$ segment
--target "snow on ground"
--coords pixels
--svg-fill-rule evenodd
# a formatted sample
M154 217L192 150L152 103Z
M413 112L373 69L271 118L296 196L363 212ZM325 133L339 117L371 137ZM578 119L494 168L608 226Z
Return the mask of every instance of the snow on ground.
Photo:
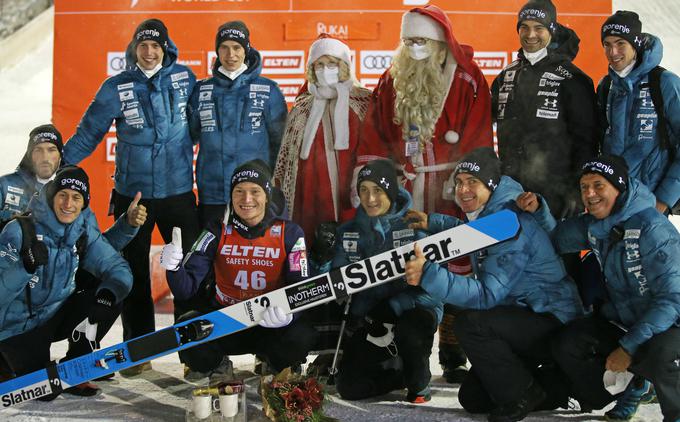
M125 378L117 374L112 381L96 382L104 390L102 395L88 398L63 395L52 402L28 402L11 409L0 410L0 419L16 422L43 421L58 422L96 419L100 421L155 421L164 422L183 421L188 414L192 389L207 385L207 378L194 384L183 380L183 367L176 354L153 360L153 370L134 378ZM398 391L374 399L350 402L342 400L335 394L330 395L330 401L325 407L327 415L347 422L374 421L403 421L416 422L447 421L486 421L485 415L470 416L461 407L456 397L458 386L445 383L436 359L438 348L436 343L432 353L431 366L433 377L433 398L428 404L415 405L402 401L406 390ZM267 421L257 391L259 378L252 373L254 362L253 356L234 356L233 360L237 376L245 378L247 386L248 421ZM573 410L561 409L553 412L538 412L528 417L525 421L601 421L603 411L592 414L583 414ZM658 404L642 405L635 420L648 422L661 420ZM104 347L116 344L122 337L122 326L119 319L102 343ZM172 324L172 314L156 313L157 329ZM66 342L59 342L52 347L53 358L62 357L66 350ZM329 387L329 392L334 393L333 387ZM217 416L212 420L223 420Z
M91 398L80 398L64 395L49 403L29 402L14 408L0 411L0 420L27 421L66 421L95 419L105 421L183 421L190 403L191 390L202 383L192 384L182 378L183 369L176 354L153 360L154 370L134 379L123 378L118 374L111 382L99 382L104 394ZM16 166L25 150L28 132L37 125L49 121L51 114L53 18L51 8L13 36L0 42L0 143L2 150L0 157L0 175L12 171ZM457 400L457 386L444 383L437 361L437 344L430 359L433 375L433 400L427 404L417 406L401 401L405 392L399 391L380 398L355 402L345 402L332 393L325 413L342 421L367 421L384 420L407 421L485 421L485 416L472 416L463 411ZM673 70L680 71L680 56L669 48L679 36L673 32L678 20L677 5L659 0L644 2L629 0L616 0L613 9L639 10L645 30L660 35L667 47L664 65ZM247 377L248 420L253 421L266 421L261 409L261 401L257 394L258 378L252 375L253 357L246 356L232 358L241 376ZM525 420L530 421L602 421L602 411L591 414L582 414L575 411L560 410L553 412L538 412ZM635 419L639 421L662 421L658 404L642 406ZM103 342L105 346L117 343L122 337L122 326L118 321ZM172 324L172 316L166 313L157 313L157 329ZM53 357L57 358L65 354L65 341L53 346Z

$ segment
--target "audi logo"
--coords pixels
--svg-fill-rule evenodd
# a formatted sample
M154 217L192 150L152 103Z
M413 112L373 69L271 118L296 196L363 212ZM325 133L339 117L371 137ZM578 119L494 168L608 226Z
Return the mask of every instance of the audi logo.
M362 60L362 65L367 69L387 69L390 65L392 60L392 56L388 55L366 55Z
M125 70L126 66L126 61L125 57L121 56L113 56L115 57L111 57L109 61L109 65L110 69L117 72Z

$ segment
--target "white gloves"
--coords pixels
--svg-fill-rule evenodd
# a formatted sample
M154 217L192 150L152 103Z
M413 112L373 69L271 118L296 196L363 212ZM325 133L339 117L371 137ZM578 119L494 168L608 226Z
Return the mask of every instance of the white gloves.
M269 306L263 311L261 320L259 323L260 326L267 328L280 328L286 326L292 322L293 318L293 314L286 314L282 308L277 306Z
M182 261L183 257L181 233L181 229L177 227L173 227L172 238L172 243L165 245L161 251L160 262L161 267L169 271L176 271L179 267Z

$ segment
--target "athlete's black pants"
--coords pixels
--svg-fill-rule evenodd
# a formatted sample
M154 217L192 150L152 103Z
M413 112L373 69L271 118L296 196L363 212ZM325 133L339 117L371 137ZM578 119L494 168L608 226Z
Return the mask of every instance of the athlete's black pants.
M29 373L39 369L45 368L50 361L50 347L52 343L63 340L68 339L69 345L65 360L81 356L92 351L91 345L82 333L76 333L77 342L72 337L72 333L75 327L87 317L90 306L94 303L95 289L90 289L75 293L68 298L54 316L42 325L31 330L6 339L0 342L0 352L9 368L17 376ZM117 317L123 304L119 304L115 313L111 314L109 319L98 324L96 340L100 341L109 330Z
M358 400L385 394L393 390L406 387L410 393L416 394L428 387L431 376L429 363L434 337L437 327L437 320L434 310L417 307L404 313L398 317L395 324L394 341L397 349L380 347L367 341L365 328L359 329L346 341L337 379L337 391L345 399ZM391 355L398 351L398 356Z
M471 370L461 384L458 397L462 407L471 413L487 413L499 406L518 401L533 382L541 382L534 375L539 365L549 365L552 360L550 350L550 341L562 324L557 318L550 314L539 314L525 307L513 306L498 306L488 310L465 310L458 315L454 323L454 333L457 337L471 364ZM566 396L554 399L561 404L569 399ZM547 386L540 386L545 390L552 390ZM549 397L552 392L546 391Z
M567 325L553 342L553 355L566 375L574 397L582 403L586 403L594 409L600 409L617 398L606 391L603 384L603 378L606 360L610 353L620 346L618 341L626 333L615 325L600 317L589 317L574 321ZM672 327L664 332L656 335L641 345L634 354L629 371L645 378L653 383L665 421L680 421L680 328Z
M254 354L264 358L273 369L278 372L287 367L304 363L308 353L316 343L318 334L314 328L301 316L287 326L279 328L267 328L256 326L179 352L181 360L193 370L200 372L208 372L219 366L223 356L249 354Z
M205 204L199 203L198 208L198 215L199 221L201 228L207 227L211 222L216 221L223 222L224 215L226 208L226 204Z
M182 231L182 244L185 255L189 250L199 234L199 227L194 192L188 192L183 194L160 199L141 199L140 204L145 206L147 211L147 220L140 228L138 233L123 250L123 255L129 264L133 275L133 288L124 302L122 313L123 339L128 340L155 331L154 307L151 290L149 255L153 228L156 224L165 242L170 243L172 239L172 227L180 227ZM114 214L116 218L126 212L133 199L114 192Z

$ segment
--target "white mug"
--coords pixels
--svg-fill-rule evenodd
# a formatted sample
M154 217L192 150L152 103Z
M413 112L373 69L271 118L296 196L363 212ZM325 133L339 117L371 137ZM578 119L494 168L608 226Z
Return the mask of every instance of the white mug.
M193 396L192 407L194 415L199 419L203 419L207 418L211 415L213 410L217 410L216 402L218 402L218 398L213 400L213 396L205 394L207 395L197 395Z
M219 402L220 412L223 417L232 417L237 415L238 411L238 404L240 393L235 393L233 394L225 394L219 396Z

